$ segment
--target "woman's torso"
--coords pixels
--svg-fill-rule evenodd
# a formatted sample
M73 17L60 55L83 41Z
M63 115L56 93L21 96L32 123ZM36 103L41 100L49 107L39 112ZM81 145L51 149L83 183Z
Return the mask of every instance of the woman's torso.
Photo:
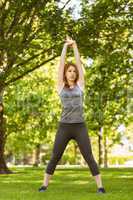
M66 88L65 85L59 94L61 100L62 106L62 111L61 115L60 122L67 123L79 123L84 122L83 109L83 92L80 88L78 84L77 84L72 88Z

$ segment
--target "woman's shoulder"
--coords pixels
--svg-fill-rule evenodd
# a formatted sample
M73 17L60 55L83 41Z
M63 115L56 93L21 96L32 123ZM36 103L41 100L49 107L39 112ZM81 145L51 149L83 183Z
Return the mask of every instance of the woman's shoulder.
M81 91L84 92L84 85L81 85L79 81L77 81L77 84Z
M60 96L60 95L62 91L65 86L65 85L64 81L63 84L59 86L57 86L57 92L59 96ZM84 86L80 84L81 83L77 81L76 85L79 87L82 92L84 92Z
M65 84L64 83L63 81L62 85L58 86L57 84L57 92L59 96L60 94L63 89Z

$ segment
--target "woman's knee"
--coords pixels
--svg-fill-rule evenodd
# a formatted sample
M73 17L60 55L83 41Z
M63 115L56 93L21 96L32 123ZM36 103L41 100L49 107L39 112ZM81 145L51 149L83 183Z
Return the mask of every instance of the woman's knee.
M84 157L85 159L88 164L92 164L96 163L95 158L94 160L93 154L88 154Z
M61 155L53 154L51 157L50 162L55 162L56 163L61 159Z

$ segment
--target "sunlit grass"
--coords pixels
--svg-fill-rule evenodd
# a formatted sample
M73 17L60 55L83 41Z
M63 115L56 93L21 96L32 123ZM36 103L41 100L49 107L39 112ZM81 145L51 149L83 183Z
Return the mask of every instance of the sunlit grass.
M8 175L0 175L0 200L40 200L44 199L51 200L92 200L96 200L100 199L107 200L133 200L133 168L114 169L101 169L102 176L104 185L106 189L107 193L103 195L96 194L96 186L95 182L88 169L56 169L55 173L50 183L48 190L44 193L39 193L38 188L42 183L44 169L40 168L15 168L12 170L16 173Z

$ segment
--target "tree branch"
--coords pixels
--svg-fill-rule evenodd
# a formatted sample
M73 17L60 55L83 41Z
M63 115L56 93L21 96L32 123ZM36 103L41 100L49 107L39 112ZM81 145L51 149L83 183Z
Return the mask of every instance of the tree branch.
M66 7L71 0L68 0L61 9L62 10Z
M54 59L60 55L56 55L51 58L45 61L44 61L38 65L37 65L31 69L28 70L19 76L10 80L6 82L5 82L4 86L8 86L9 84L14 82L20 79L21 78L22 78L26 75L30 73L44 65Z
M20 13L19 10L15 10L17 11L15 12L14 17L5 35L6 35L6 38L10 32L11 34L11 30L12 31L14 26L16 25L19 20Z
M16 65L15 68L20 66L24 66L23 65L28 63L30 61L45 53L51 50L52 48L53 47L50 48L46 50L47 49L44 50L40 53L36 54L32 56L28 59Z
M6 0L2 3L1 1L0 6L0 10L3 10L3 7L4 9L8 0Z
M55 48L56 45L53 46L47 49L45 49L39 53L32 56L26 60L24 60L24 61L17 64L13 69L18 68L20 66L22 66L26 64L32 60L45 53L46 53ZM63 43L59 44L60 45ZM10 66L10 68L11 68L11 67ZM5 70L6 70L6 69L5 68Z

